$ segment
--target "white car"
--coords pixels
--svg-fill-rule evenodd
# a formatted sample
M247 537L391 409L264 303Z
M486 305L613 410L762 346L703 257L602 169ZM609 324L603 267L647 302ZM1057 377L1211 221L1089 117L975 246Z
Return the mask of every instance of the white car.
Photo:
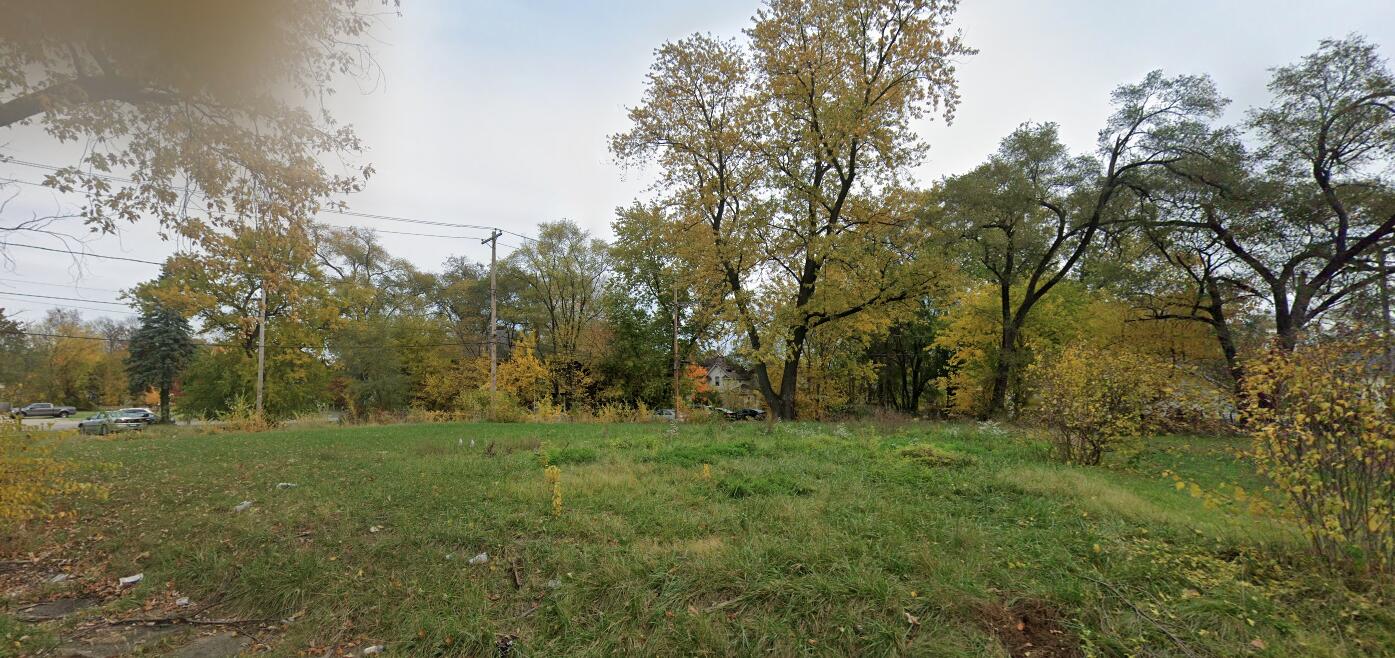
M105 435L117 432L143 430L147 424L138 414L128 414L121 412L109 412L103 411L95 414L89 418L80 422L78 426L80 434L92 434Z
M148 408L123 408L116 413L139 416L147 425L152 424L157 420L156 414Z

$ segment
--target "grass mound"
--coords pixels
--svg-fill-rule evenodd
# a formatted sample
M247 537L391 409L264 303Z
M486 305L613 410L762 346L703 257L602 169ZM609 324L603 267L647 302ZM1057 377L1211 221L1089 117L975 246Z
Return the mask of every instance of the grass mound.
M559 448L549 448L545 450L546 459L548 464L561 466L562 465L587 464L596 461L599 455L598 451L592 448L577 446L568 446Z
M901 457L929 467L949 468L954 467L970 466L978 463L974 457L940 448L930 444L912 444L898 450L897 454Z
M736 475L724 477L718 480L717 488L731 498L744 498L752 496L766 496L777 495L806 496L813 493L814 489L801 483L790 476L782 473L772 473L759 475Z

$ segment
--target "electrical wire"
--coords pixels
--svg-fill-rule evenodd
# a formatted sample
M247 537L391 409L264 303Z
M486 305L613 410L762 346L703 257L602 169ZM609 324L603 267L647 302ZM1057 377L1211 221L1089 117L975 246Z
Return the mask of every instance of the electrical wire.
M512 231L496 227L398 216L347 210L323 209L322 213L402 223L493 231L497 230L533 242L537 242L536 238ZM66 168L57 166L17 159L0 159L0 163L13 164L52 171L59 171ZM109 174L88 172L83 172L82 175L131 184L141 184L134 180ZM32 185L42 185L37 183L15 180ZM433 237L456 237L454 236L429 236Z
M4 243L2 247L7 248L15 247L39 250L48 252L59 253L87 258L93 258L122 261L154 265L158 266L164 264L160 262L126 257L105 255L86 252L76 252L68 250L44 247L40 246L15 243Z
M437 347L444 347L483 346L488 345L488 341L455 341L451 342L393 345L389 343L381 343L350 345L334 345L330 351L338 351L352 349L380 349L386 347L395 347L399 349L415 349ZM130 342L130 338L108 338L96 336L87 336L25 331L7 333L38 337L115 342ZM199 341L195 340L193 344L206 347L229 347L240 348L245 347L243 343ZM266 348L298 351L317 348L307 345L299 346L268 343Z
M59 296L32 294L4 291L0 291L0 294L23 297L60 300L63 301L74 301L128 307L133 307L131 303L108 301Z
M121 293L121 290L109 289L77 285L78 284L67 284L25 280L27 279L18 279L0 278L0 282L16 283L30 285L60 288L68 288L76 290L88 290L104 292Z

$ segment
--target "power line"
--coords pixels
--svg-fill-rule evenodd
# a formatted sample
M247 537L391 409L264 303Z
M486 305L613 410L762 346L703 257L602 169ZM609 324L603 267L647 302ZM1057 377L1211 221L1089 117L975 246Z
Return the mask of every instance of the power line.
M512 231L490 226L441 221L347 210L323 209L319 212L324 213L394 222L445 227L463 228L489 231L496 230L536 243L536 238ZM0 163L14 164L53 171L61 171L63 167L16 159L0 160ZM141 184L134 180L104 173L82 172L83 175L131 184ZM41 186L42 184L25 181L14 181ZM433 237L454 237L452 236L429 236Z
M379 233L396 235L450 239L479 240L480 236L469 236L430 234L389 230L370 225L358 224L339 225L322 222L315 222L316 225L329 228L359 228L366 229ZM12 178L2 178L0 181L17 183L39 187L46 187L42 183ZM477 227L472 225L440 223L432 223L428 225L449 227L472 228L478 228L482 230L489 230L488 227ZM427 223L427 220L411 220L381 216L371 216L376 218L392 221L408 221L416 223ZM369 216L365 214L356 214L345 211L322 211L338 214L351 214L355 216ZM525 239L531 240L533 239L510 231L502 231L511 235L517 235ZM203 216L210 218L207 212L203 212ZM512 245L505 245L516 249L519 247Z
M50 308L55 308L73 310L83 310L100 312L105 313L115 313L135 316L140 315L138 312L80 306L62 305L49 305L41 308L45 309ZM40 304L40 302L27 302L20 300L8 300L23 303ZM35 310L39 309L26 309L22 308L17 310L22 311Z
M343 226L319 222L318 225L331 228L362 228L370 230L377 233L422 237L453 239L474 240L481 239L477 236L444 235L438 234L429 234L410 232L388 230L370 226L356 225Z
M400 349L416 349L434 347L483 346L486 341L457 341L455 342L393 345L386 343L334 346L334 350L361 349L380 349L386 347L396 347ZM34 337L86 340L110 342L130 342L131 338L110 338L95 336L72 335L41 332L19 331L13 333ZM246 346L242 343L224 342L194 341L195 345L207 347L220 347L241 348ZM314 346L306 345L300 346L288 345L268 344L267 348L273 348L296 351L311 349L319 349Z
M479 240L479 236L468 236L433 234L389 230L370 225L360 224L339 225L322 222L314 222L318 226L332 228L360 228L383 234L446 239ZM465 228L485 230L496 230L491 228L473 225L420 220L346 211L325 210L321 212L369 218L455 228ZM4 178L0 180L40 187L46 187L42 183L10 178ZM502 233L515 236L528 241L537 242L535 238L512 231L497 229ZM501 242L500 244L516 250L522 248L517 245ZM211 218L205 211L204 217Z
M130 303L87 299L81 298L32 294L4 291L0 291L0 294L24 297L59 300L66 301L75 301L127 307L132 307Z
M140 263L154 265L158 266L164 264L160 262L126 257L104 255L87 252L76 252L68 250L51 248L34 245L21 244L15 243L3 243L4 248L16 247L32 249L75 256Z
M121 290L100 288L85 286L75 284L64 284L47 282L33 281L21 279L0 278L0 282L18 283L28 285L32 285L61 288L68 288L80 290L88 290L106 292L121 293Z

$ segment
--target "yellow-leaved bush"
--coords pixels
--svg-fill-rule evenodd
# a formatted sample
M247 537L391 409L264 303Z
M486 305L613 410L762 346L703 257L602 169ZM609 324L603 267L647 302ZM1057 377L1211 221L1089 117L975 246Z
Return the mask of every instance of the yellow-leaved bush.
M1395 569L1395 527L1391 527L1395 501L1395 384L1388 354L1377 336L1354 336L1301 345L1289 354L1278 350L1246 365L1244 406L1258 468L1284 492L1317 552L1335 563L1356 562L1378 572Z
M1052 358L1043 359L1029 368L1028 377L1037 390L1033 416L1047 429L1059 457L1068 463L1099 465L1105 453L1134 449L1142 436L1161 429L1183 403L1171 381L1176 375L1172 366L1152 356L1135 352L1082 345L1073 345L1064 348Z
M95 490L93 484L74 481L71 476L76 464L53 456L52 449L31 436L5 424L0 430L0 526L22 522L44 516L49 510L53 497Z

